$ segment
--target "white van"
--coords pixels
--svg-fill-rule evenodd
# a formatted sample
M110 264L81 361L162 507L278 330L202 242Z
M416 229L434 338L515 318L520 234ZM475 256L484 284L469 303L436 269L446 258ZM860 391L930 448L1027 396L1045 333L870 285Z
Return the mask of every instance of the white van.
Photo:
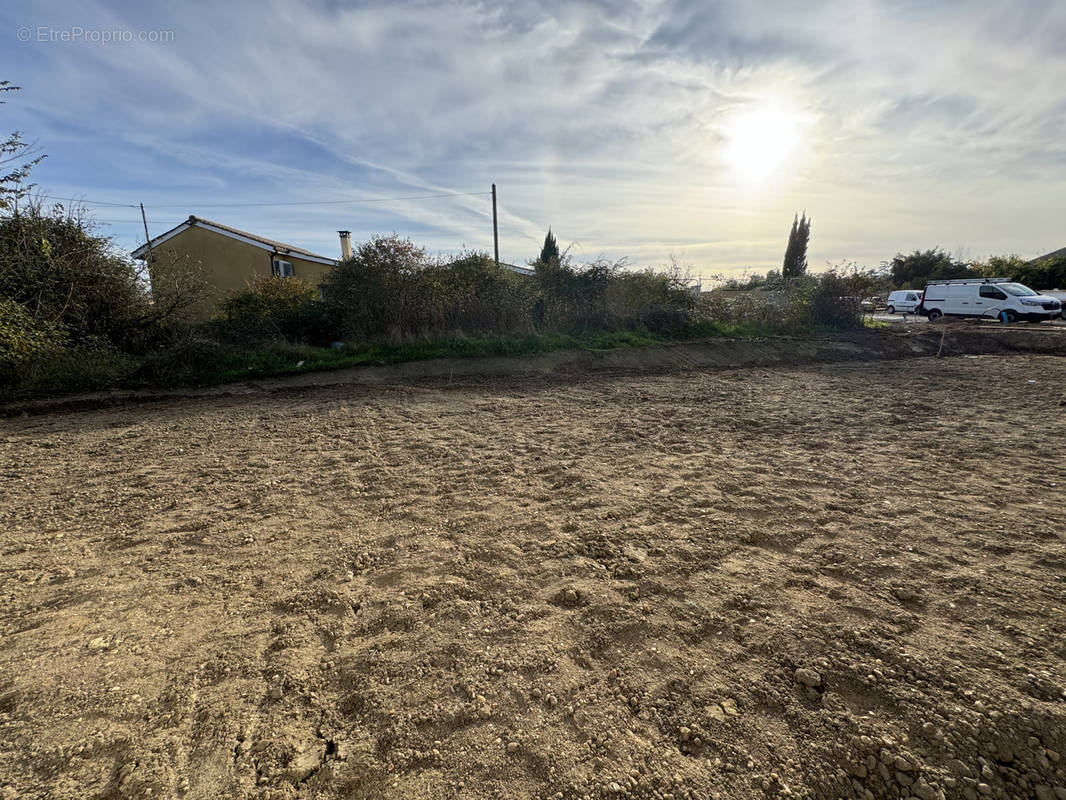
M924 291L919 311L933 321L943 316L1001 318L1005 314L1007 322L1020 321L1037 322L1054 319L1062 314L1062 304L1054 296L1042 295L1023 285L1004 278L935 281L929 281Z
M891 292L888 297L886 310L888 314L893 314L897 311L905 313L912 313L916 311L921 301L921 292L916 290L903 290Z

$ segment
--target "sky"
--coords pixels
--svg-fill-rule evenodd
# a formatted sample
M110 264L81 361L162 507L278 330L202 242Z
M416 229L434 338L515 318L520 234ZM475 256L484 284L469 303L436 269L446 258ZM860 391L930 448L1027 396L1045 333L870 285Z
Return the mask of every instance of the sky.
M490 184L498 185L500 260L521 264L536 257L548 226L577 260L623 259L636 268L676 262L705 277L780 268L793 215L805 211L812 219L809 265L877 266L899 252L938 247L965 259L1015 253L1030 258L1066 246L1066 4L1056 0L610 0L602 2L373 2L260 0L160 3L120 0L37 0L0 4L0 78L23 88L0 104L0 136L18 129L47 156L31 177L47 198L78 198L119 246L131 250L145 239L137 205L144 203L153 237L195 214L330 256L339 255L338 228L351 230L356 243L375 234L400 234L438 255L473 249L492 253Z

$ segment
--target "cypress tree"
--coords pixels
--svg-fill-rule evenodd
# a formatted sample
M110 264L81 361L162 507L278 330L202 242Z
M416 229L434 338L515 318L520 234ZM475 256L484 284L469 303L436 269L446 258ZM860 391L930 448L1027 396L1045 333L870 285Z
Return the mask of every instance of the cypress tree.
M556 239L553 234L550 226L544 241L540 255L538 260L542 263L547 264L560 261L560 253Z
M782 277L786 279L800 277L806 274L807 268L807 250L810 234L810 221L803 212L802 217L795 217L791 228L783 264Z

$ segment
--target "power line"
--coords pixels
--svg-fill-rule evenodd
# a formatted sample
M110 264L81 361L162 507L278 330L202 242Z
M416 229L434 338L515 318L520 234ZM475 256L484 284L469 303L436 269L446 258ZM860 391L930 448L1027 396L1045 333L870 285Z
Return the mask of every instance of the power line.
M182 208L240 208L263 207L287 207L375 203L469 196L488 196L492 192L454 192L427 195L358 199L315 201L305 201L270 203L191 203L169 204L151 204L151 209ZM85 205L138 209L139 205L90 200L76 197L64 198L47 195L37 195L37 197Z
M102 201L92 201L76 197L59 197L43 194L35 194L34 198L54 200L85 205L94 205L124 208L138 208L137 204L125 204Z
M227 203L203 204L195 207L215 208L220 207L270 207L303 206L389 202L397 201L429 199L465 196L487 196L492 192L467 192L463 193L445 193L428 195L347 200L317 201L310 201L279 203ZM188 208L189 204L153 205L152 208Z

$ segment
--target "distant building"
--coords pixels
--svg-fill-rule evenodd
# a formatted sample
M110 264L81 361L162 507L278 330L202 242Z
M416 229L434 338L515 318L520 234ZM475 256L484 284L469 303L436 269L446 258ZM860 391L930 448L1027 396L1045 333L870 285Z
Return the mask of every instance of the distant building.
M520 266L500 261L499 266L521 275L530 276L530 277L535 275L535 271L532 267L526 266Z
M190 216L186 221L155 238L132 252L133 257L149 262L149 249L153 257L148 265L149 275L155 284L153 273L164 268L176 269L198 274L206 285L208 298L207 305L213 306L223 297L246 288L259 276L296 277L313 286L318 286L338 260L199 217ZM347 232L341 232L342 251L349 252ZM208 313L210 308L199 308L197 315Z
M535 271L533 267L516 265L500 261L498 265L500 269L508 270L520 275L531 277L536 275ZM468 256L444 263L444 267L449 267L455 264L463 262ZM490 261L494 260L488 255L484 256Z
M133 251L132 256L147 263L153 290L168 284L196 280L204 287L203 298L188 314L194 318L208 317L224 297L248 288L258 276L294 277L320 289L327 274L339 260L196 216L190 218ZM352 257L350 231L340 231L341 261ZM524 276L534 276L534 268L501 262L500 267ZM162 279L165 271L169 279Z
M1064 247L1033 259L1026 263L1033 264L1045 260L1066 258L1066 247Z

